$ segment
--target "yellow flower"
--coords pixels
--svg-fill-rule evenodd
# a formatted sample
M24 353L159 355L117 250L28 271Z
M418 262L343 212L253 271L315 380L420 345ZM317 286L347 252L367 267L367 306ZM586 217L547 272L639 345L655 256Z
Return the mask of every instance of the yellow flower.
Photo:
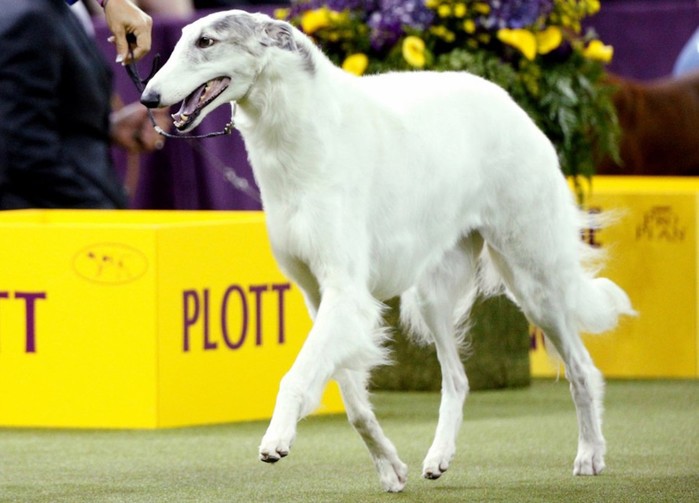
M283 19L281 20L287 19L290 13L290 9L288 8L278 8L274 10L274 17L277 19Z
M340 11L329 10L328 13L329 18L332 23L343 23L349 20L349 12L348 10L340 12Z
M600 9L600 1L598 0L587 0L587 11L589 15L597 13Z
M464 31L465 31L470 34L474 33L476 30L476 25L474 21L470 19L464 21L463 26Z
M557 27L553 26L549 26L548 28L536 34L537 51L541 54L546 54L554 50L559 47L563 39L561 30Z
M355 53L347 57L342 64L342 68L346 71L355 75L360 76L364 74L368 65L368 58L365 54L361 53Z
M437 10L438 16L443 18L448 17L451 15L452 11L451 6L446 4L442 4L441 6L440 4Z
M404 58L407 62L410 65L417 68L423 68L426 62L425 45L424 41L420 38L416 36L409 36L404 39L402 46L402 53Z
M425 0L424 4L427 8L434 9L439 5L441 0Z
M454 16L458 18L462 18L466 15L467 11L467 6L463 3L459 3L454 6Z
M613 54L613 46L603 44L600 40L592 40L588 45L583 51L583 56L589 59L603 62L604 63L608 63L612 60Z
M434 26L429 29L430 33L431 33L445 41L449 43L453 42L455 39L455 34L444 26Z
M532 60L535 58L537 50L537 44L536 39L533 33L524 29L500 29L497 33L497 38L504 43L518 49L528 60Z
M329 26L331 21L330 18L330 10L326 7L322 7L317 9L307 11L303 13L301 20L301 26L303 31L308 34L313 34L318 30Z
M490 13L490 8L489 4L485 3L476 3L473 8L477 12L481 14L486 14Z

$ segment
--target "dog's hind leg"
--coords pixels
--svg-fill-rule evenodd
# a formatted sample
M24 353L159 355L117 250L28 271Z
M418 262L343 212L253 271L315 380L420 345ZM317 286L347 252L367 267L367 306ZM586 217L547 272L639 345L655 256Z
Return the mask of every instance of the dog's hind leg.
M578 475L597 475L605 468L604 457L606 445L602 432L602 405L604 386L603 377L594 364L578 333L576 322L576 290L580 281L584 281L581 274L562 269L555 271L533 265L525 266L516 258L506 257L489 248L491 258L528 319L542 329L563 360L572 396L576 409L579 431L578 451L574 463L573 474Z
M602 422L604 383L603 375L595 366L588 352L575 332L568 332L574 335L569 338L563 337L555 329L548 332L548 337L564 359L572 397L575 404L579 430L578 448L573 469L573 475L597 475L605 469L604 457L606 450L606 443L602 431Z
M350 280L334 283L341 284L342 288L329 287L324 289L314 324L303 346L291 368L281 381L272 418L259 448L260 460L273 463L288 454L296 433L296 423L303 417L313 411L319 402L323 391L330 378L344 367L365 370L384 361L384 352L378 340L381 336L377 328L380 324L382 307L368 292L359 287L353 287Z
M423 462L423 477L430 479L437 479L447 470L456 450L456 439L463 419L463 406L469 389L468 382L459 353L459 341L456 335L456 313L467 314L475 295L475 278L477 258L482 248L482 238L476 232L459 243L458 247L446 254L440 264L422 278L417 289L417 300L422 318L434 341L442 375L442 392L438 423L433 442ZM458 306L459 302L469 304Z
M385 435L372 410L366 386L366 372L344 369L336 373L336 378L340 386L349 421L365 442L378 472L382 487L389 492L398 492L402 490L407 480L407 466L400 460L393 444Z
M542 329L561 357L565 365L566 377L570 384L570 391L575 405L579 431L577 455L574 461L573 475L597 475L605 469L604 457L606 450L606 443L602 431L602 422L604 383L603 375L596 367L578 335L577 330L565 322L540 319L536 324Z

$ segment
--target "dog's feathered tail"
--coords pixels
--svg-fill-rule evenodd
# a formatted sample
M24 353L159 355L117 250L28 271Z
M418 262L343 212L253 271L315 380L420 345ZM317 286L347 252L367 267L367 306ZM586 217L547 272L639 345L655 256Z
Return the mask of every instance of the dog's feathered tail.
M604 332L614 329L618 322L619 317L623 315L633 316L637 315L626 292L608 278L600 277L594 277L604 264L608 254L601 247L594 247L580 240L580 253L581 261L585 274L581 279L578 287L575 307L576 323L578 330L595 334ZM589 230L598 231L618 221L623 216L618 212L591 213L580 211L580 231Z
M595 334L609 331L616 327L620 315L636 315L631 305L630 299L622 289L609 279L601 277L599 278L585 278L582 282L579 289L576 316L576 320L578 329L586 332Z

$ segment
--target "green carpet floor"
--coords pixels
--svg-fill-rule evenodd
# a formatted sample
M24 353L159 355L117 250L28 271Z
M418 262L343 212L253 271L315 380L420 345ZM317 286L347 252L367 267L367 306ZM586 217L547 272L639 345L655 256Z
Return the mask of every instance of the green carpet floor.
M571 475L577 435L574 410L565 382L535 381L529 389L481 392L469 396L457 455L449 471L437 482L420 479L420 464L432 438L439 398L435 393L377 393L374 397L377 415L410 469L408 485L402 494L383 494L366 450L343 416L309 418L300 424L297 440L289 457L272 467L256 460L257 445L267 425L258 423L152 431L76 431L0 429L0 502L98 503L103 502L353 502L699 502L699 381L613 381L608 383L605 431L609 446L606 472L599 477L577 478Z

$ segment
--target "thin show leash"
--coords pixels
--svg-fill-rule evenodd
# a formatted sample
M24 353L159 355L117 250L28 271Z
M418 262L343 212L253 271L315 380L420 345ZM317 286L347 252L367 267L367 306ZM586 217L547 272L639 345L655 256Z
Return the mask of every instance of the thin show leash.
M148 117L155 131L162 136L172 139L185 139L191 148L206 157L209 161L234 188L242 192L261 204L261 198L258 191L249 183L247 179L238 175L233 168L224 163L216 156L202 146L197 140L221 136L230 135L235 127L233 118L236 106L234 102L231 120L224 126L223 130L202 135L172 134L165 131L158 125L151 109L147 108ZM141 95L149 80L153 77L159 68L160 54L156 54L153 60L151 69L146 79L141 78L134 58L132 45L135 41L132 34L128 34L126 39L129 43L130 63L125 66L126 72Z

